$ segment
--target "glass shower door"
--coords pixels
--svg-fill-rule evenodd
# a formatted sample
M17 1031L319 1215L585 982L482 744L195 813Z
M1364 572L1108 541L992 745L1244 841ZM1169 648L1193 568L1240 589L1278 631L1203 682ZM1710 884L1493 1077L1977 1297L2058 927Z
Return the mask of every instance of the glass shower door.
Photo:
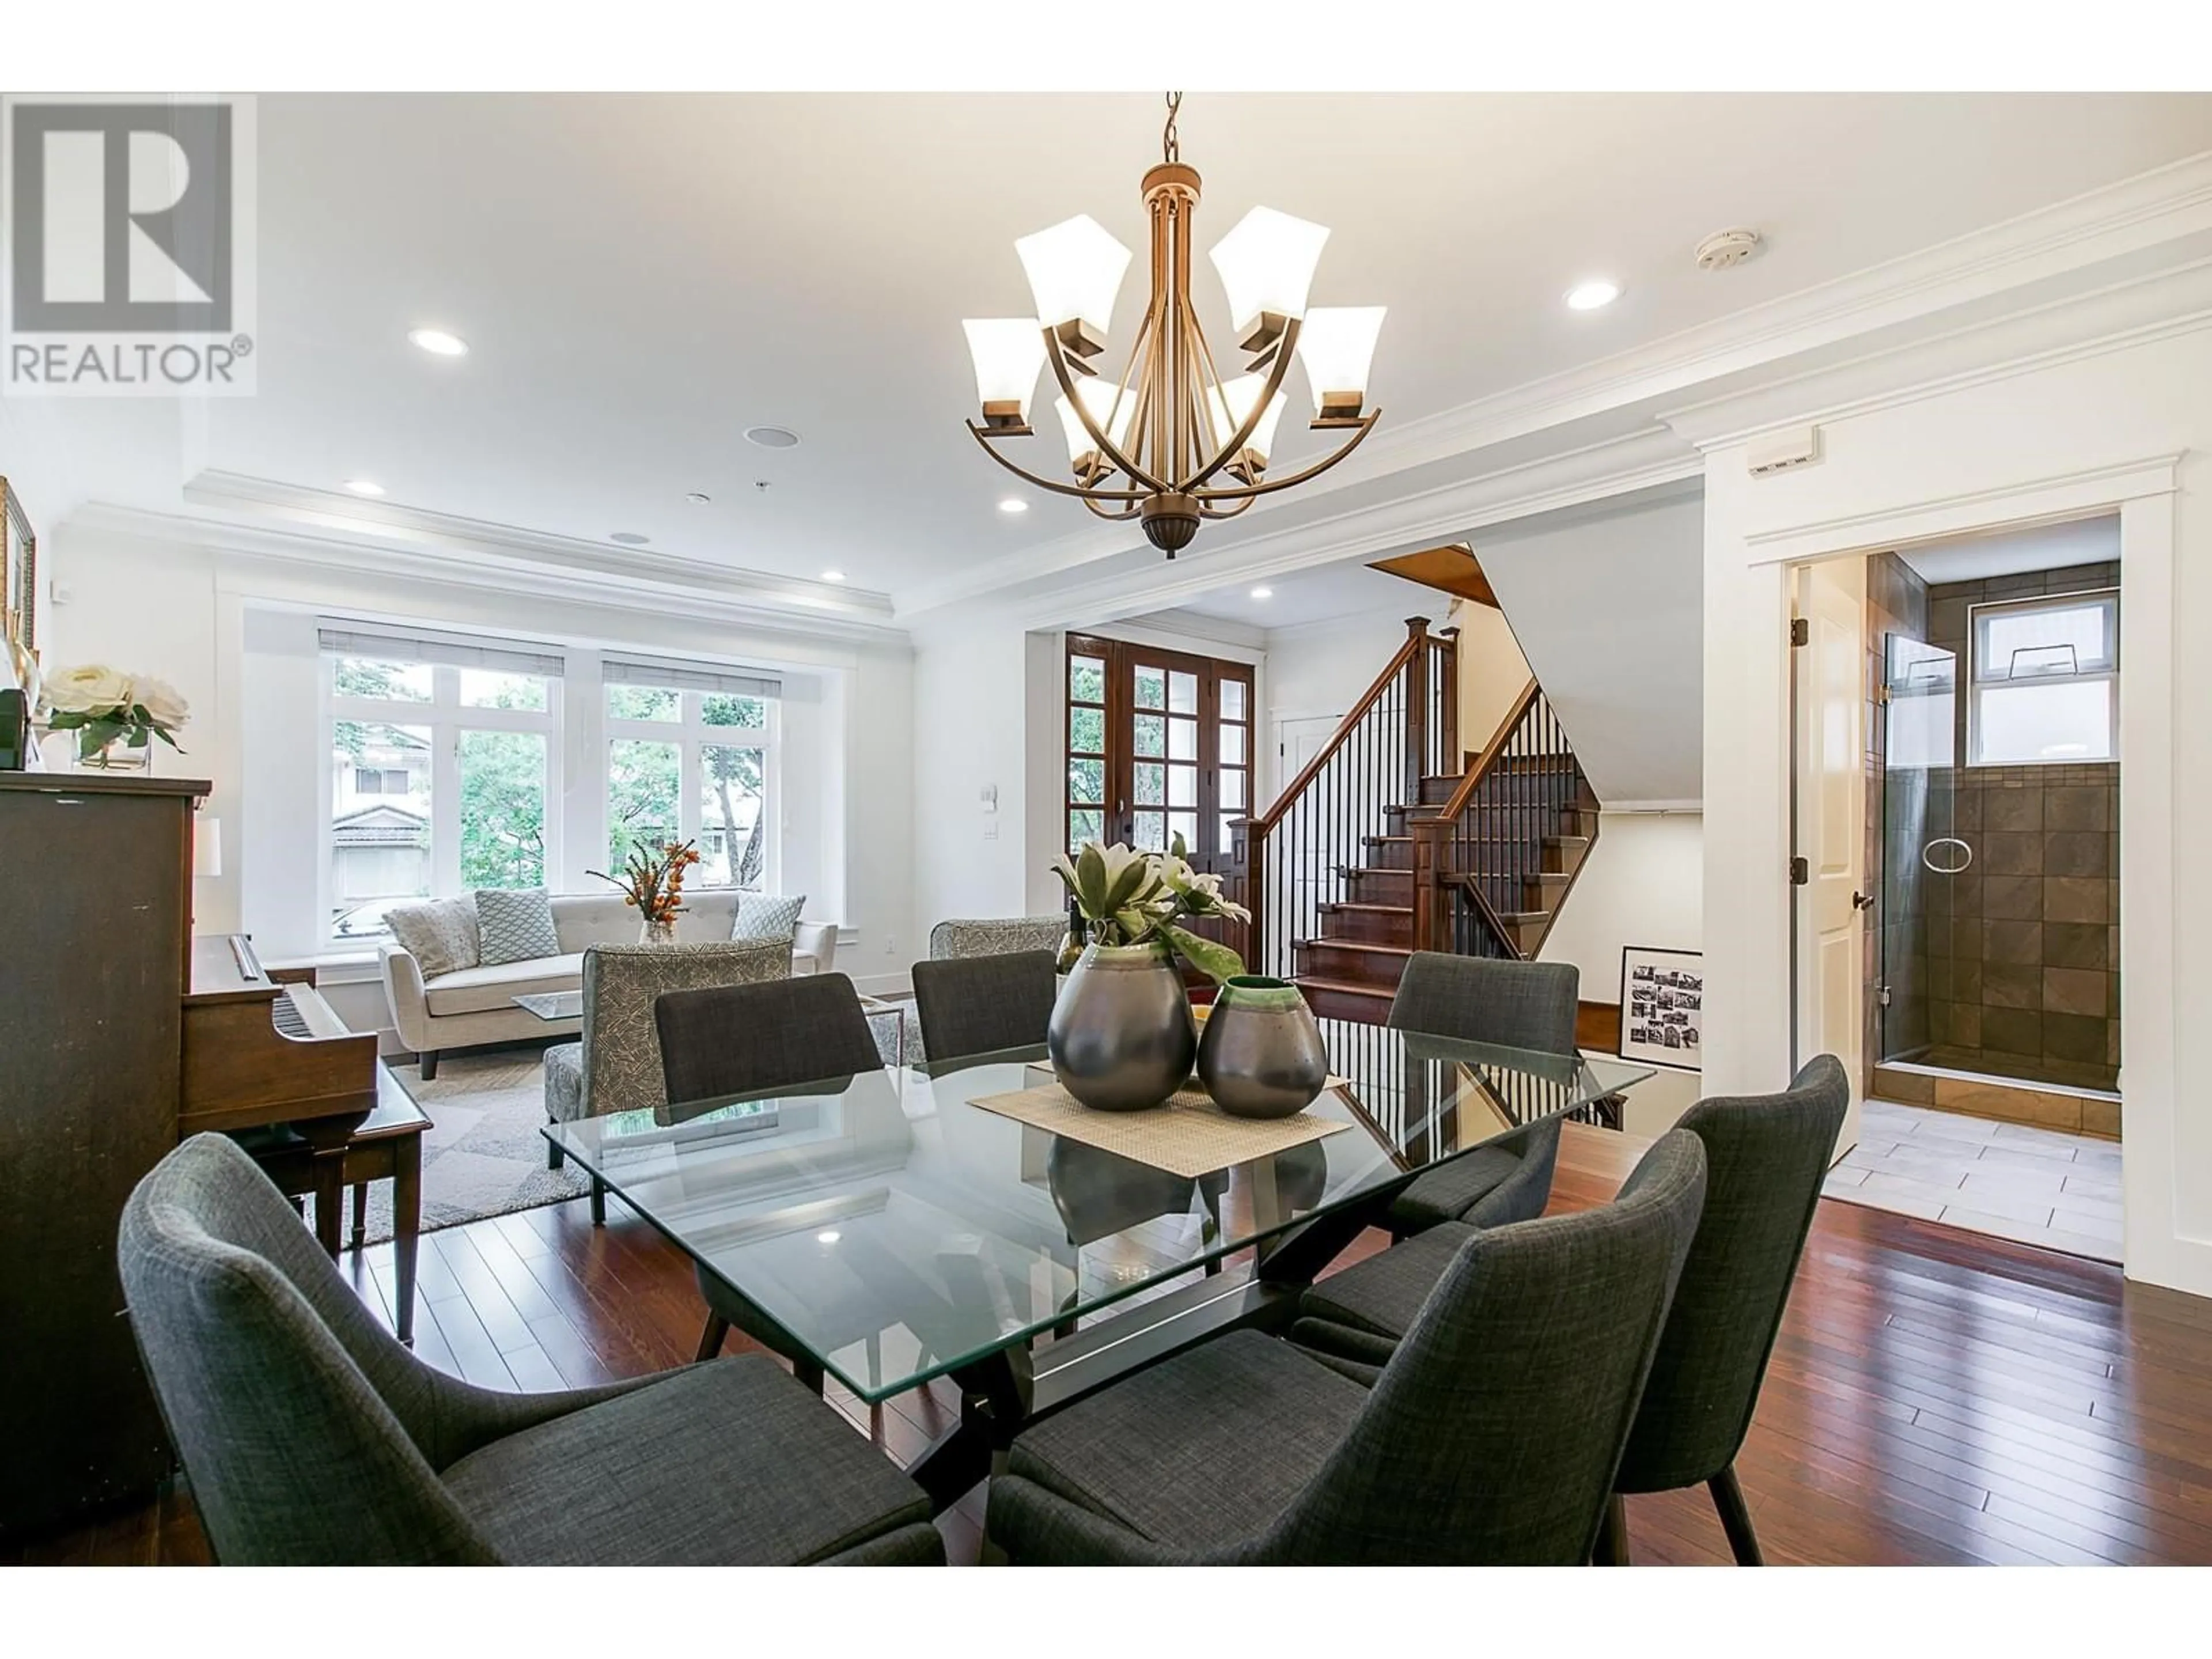
M1933 1029L1939 1003L1948 1007L1950 997L1933 982L1948 971L1954 911L1954 878L1972 866L1973 849L1956 834L1957 664L1955 653L1893 633L1885 641L1886 712L1882 775L1883 867L1877 943L1881 975L1880 1059L1911 1059L1946 1040L1948 1034Z

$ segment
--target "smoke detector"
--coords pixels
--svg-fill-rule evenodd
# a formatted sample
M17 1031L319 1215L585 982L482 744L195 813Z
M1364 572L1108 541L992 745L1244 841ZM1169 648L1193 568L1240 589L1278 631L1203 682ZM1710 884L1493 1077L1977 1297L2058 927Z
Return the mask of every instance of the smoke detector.
M1762 243L1759 234L1755 230L1740 228L1719 231L1701 240L1695 251L1695 264L1699 270L1711 271L1728 269L1747 262L1757 253Z

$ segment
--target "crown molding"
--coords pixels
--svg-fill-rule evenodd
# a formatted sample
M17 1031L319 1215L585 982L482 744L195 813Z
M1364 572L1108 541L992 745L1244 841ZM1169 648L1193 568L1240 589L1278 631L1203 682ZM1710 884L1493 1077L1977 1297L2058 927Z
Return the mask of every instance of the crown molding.
M1353 457L1297 492L1308 502L1403 471L1687 392L1724 377L1748 374L1851 340L2212 231L2212 151L2209 151L1570 370L1377 433ZM1091 531L1033 546L946 579L894 594L901 619L1138 550L1143 544L1119 532ZM1252 511L1261 519L1289 503L1262 501Z
M890 596L878 592L744 569L668 554L629 549L219 471L203 471L184 486L183 500L210 515L206 520L248 532L289 536L321 547L355 546L368 551L432 556L484 568L539 575L550 569L569 580L614 592L652 591L681 600L740 607L750 612L887 627L893 618Z
M283 564L574 604L647 616L702 617L791 640L908 647L905 630L884 623L753 603L729 592L706 592L671 583L663 577L613 579L603 571L574 572L496 560L457 557L448 551L369 544L347 536L318 536L296 526L259 525L94 503L72 513L63 527L173 545L182 543L227 555Z
M1267 643L1267 629L1248 623L1175 607L1168 608L1119 617L1113 625L1125 631L1137 628L1200 643L1233 645L1249 651L1264 652Z

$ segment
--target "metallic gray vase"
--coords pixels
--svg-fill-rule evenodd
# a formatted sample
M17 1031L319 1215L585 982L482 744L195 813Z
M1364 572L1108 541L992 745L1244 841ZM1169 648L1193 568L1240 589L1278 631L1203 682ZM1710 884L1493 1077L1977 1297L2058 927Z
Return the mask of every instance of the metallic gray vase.
M1285 1117L1303 1110L1320 1094L1328 1077L1328 1058L1317 1023L1297 988L1284 980L1241 975L1224 981L1204 1028L1197 1054L1197 1072L1216 1103L1228 1115L1254 1118Z
M1170 954L1155 945L1110 947L1093 944L1086 948L1059 993L1048 1029L1048 1048L1055 1075L1072 1097L1085 1105L1099 1110L1127 1111L1157 1107L1188 1081L1197 1041L1182 978Z

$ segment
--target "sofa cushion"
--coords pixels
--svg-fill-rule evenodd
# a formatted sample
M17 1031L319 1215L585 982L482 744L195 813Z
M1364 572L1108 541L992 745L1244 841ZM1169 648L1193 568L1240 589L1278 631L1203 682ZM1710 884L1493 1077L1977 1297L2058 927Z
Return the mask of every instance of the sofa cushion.
M477 890L475 897L480 945L478 961L483 966L500 965L560 954L562 949L551 913L550 896L544 889Z
M472 898L429 900L422 903L397 907L387 913L386 922L397 943L413 957L424 979L477 967L481 957L477 910Z
M509 1010L516 994L578 990L581 983L582 956L572 952L501 964L487 964L444 975L426 984L425 1004L431 1016L443 1016Z
M785 896L745 892L739 894L731 935L732 939L793 939L805 903L805 896Z

